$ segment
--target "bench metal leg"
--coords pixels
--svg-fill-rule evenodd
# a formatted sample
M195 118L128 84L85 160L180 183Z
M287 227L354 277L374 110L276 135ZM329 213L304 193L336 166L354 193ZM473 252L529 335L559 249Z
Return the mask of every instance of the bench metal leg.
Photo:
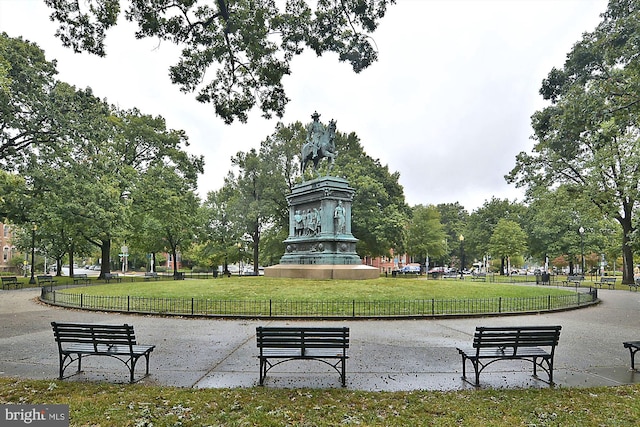
M639 347L635 347L632 345L626 345L625 343L625 347L629 348L630 354L631 366L631 370L635 370L635 356L636 352L640 349Z
M63 379L64 365L64 358L62 353L59 353L59 379L61 380Z
M346 361L345 359L341 359L341 365L342 363L341 370L341 377L342 387L346 387Z
M260 368L259 377L259 386L263 386L267 371L267 365L268 363L266 358L260 357L260 363L259 370Z
M475 387L479 387L480 383L479 382L479 378L480 372L478 364L479 364L479 361L462 354L462 361L463 373L462 378L467 382L475 386ZM471 362L474 369L475 381L476 382L472 383L467 379L466 372L466 360L469 360Z

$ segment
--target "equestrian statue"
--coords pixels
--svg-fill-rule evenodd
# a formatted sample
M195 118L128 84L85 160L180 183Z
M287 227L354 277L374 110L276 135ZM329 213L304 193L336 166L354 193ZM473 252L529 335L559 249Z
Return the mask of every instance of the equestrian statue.
M318 164L322 158L327 158L329 164L327 174L328 176L332 168L335 158L337 154L334 142L336 129L336 121L331 119L327 128L319 121L320 115L316 112L311 116L313 120L307 127L307 138L305 143L302 147L301 154L301 172L303 175L309 162L313 162L314 168L314 172L318 173Z

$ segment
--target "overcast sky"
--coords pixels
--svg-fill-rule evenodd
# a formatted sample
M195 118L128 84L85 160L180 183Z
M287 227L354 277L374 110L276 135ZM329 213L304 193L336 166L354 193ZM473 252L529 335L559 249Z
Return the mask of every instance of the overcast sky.
M339 63L331 53L319 58L308 51L293 62L292 74L284 79L285 90L291 100L281 121L287 125L296 121L309 122L311 114L317 110L325 124L333 117L341 133L356 132L367 154L400 173L400 183L404 186L406 199L410 205L460 202L470 213L492 197L522 200L522 192L506 183L503 176L513 168L517 152L532 150L530 116L545 105L537 90L552 67L562 67L567 53L585 31L593 31L608 3L604 0L399 0L388 12L374 36L379 52L379 61L358 75L347 64ZM45 52L48 60L57 59L58 78L79 88L91 87L96 95L124 109L136 107L146 114L163 115L170 128L186 130L191 144L187 151L206 157L205 172L199 182L200 195L220 188L230 167L230 158L237 152L259 147L261 141L273 132L278 119L264 120L256 109L245 124L225 125L214 113L211 105L198 103L192 94L184 94L168 80L168 67L177 62L179 50L172 44L151 39L136 41L132 35L136 28L121 17L119 26L108 33L106 59L71 52L54 37L56 25L48 20L50 12L42 0L0 0L0 31L37 43Z

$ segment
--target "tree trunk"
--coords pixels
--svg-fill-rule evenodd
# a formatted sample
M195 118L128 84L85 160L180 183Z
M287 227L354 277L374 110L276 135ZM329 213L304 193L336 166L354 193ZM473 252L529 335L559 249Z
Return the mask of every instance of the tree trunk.
M177 247L172 245L171 249L173 258L173 274L174 278L178 276L178 270L177 251Z
M101 268L100 272L99 279L105 279L105 274L110 273L110 257L111 239L101 241L100 249L101 247Z
M255 275L259 275L259 243L260 239L259 224L256 222L254 229L253 238L253 269Z
M631 224L630 215L627 215L626 218L619 219L623 232L622 247L623 271L622 284L629 284L634 283L634 269L633 252L630 237L634 230Z
M73 277L74 273L74 245L72 242L69 247L68 256L69 254L69 277Z
M569 263L569 275L574 275L574 264L572 260L570 260Z

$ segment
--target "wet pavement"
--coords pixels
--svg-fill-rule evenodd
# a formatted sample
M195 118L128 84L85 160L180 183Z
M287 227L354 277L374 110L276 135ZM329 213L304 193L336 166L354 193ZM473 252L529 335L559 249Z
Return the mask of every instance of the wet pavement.
M631 371L629 351L623 348L622 341L640 340L640 293L621 290L599 290L600 304L583 309L545 314L474 318L447 318L432 320L358 320L336 321L236 320L149 316L73 310L50 306L37 302L38 290L0 290L0 376L39 379L56 379L58 374L58 353L49 322L126 323L134 325L139 344L156 344L150 360L150 375L145 378L143 362L137 366L136 377L140 383L199 388L252 387L258 385L258 364L255 331L256 326L299 324L318 326L349 326L351 339L347 369L347 389L371 391L456 390L475 388L462 379L462 360L455 347L470 347L475 326L562 325L560 343L556 350L554 376L556 387L612 386L640 382L640 373ZM266 387L298 387L327 388L340 387L339 374L326 364L310 361L292 361L277 366L270 371L265 382ZM548 384L532 377L532 363L500 360L481 373L481 388L545 388ZM83 358L83 373L69 377L68 381L94 380L121 383L128 382L128 370L121 362L105 357ZM73 365L64 373L73 373Z

